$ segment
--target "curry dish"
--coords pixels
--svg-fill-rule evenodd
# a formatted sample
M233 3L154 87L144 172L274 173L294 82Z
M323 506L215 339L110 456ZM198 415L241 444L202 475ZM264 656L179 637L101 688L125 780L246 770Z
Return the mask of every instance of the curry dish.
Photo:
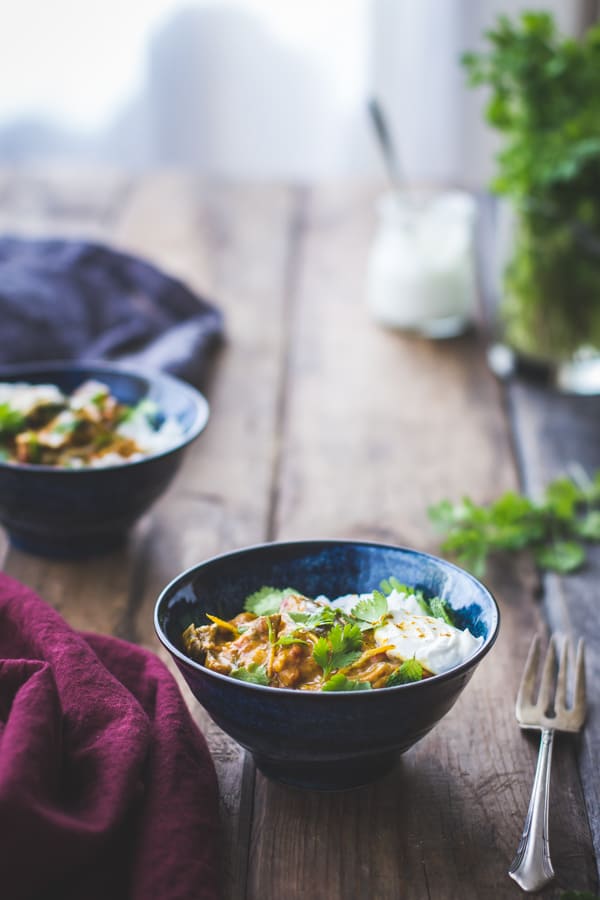
M327 690L338 691L378 689L419 681L460 662L480 646L482 640L453 626L451 608L438 598L426 599L420 591L408 587L391 578L371 594L349 595L330 602L327 598L311 599L291 589L264 588L246 600L244 611L226 621L207 613L208 625L191 625L182 633L182 643L188 655L212 671L253 683L272 687L313 691Z
M94 380L87 380L68 396L53 384L0 383L0 460L7 463L52 466L62 468L105 467L137 460L152 453L167 449L177 441L181 431L177 422L162 415L153 403L145 399L132 406L119 402L106 385Z

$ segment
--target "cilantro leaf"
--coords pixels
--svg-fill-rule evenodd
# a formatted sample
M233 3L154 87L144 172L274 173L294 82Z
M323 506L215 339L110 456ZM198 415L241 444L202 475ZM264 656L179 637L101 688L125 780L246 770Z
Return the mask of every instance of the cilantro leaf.
M25 425L25 417L18 411L12 408L9 403L5 402L0 403L0 433L9 434L15 434L24 429Z
M315 643L313 649L313 657L316 663L323 669L324 673L328 673L330 669L330 645L328 641L325 637L320 637Z
M280 636L276 642L276 645L285 646L294 644L298 644L309 645L309 642L303 639L298 637L294 634L285 634Z
M381 618L387 614L388 610L387 600L385 594L378 590L374 590L371 598L363 598L352 608L350 615L362 622L367 623L371 626L378 622Z
M446 600L436 596L430 599L429 604L431 610L431 614L433 617L441 619L449 625L454 627L455 624L451 609Z
M593 541L600 541L600 510L591 510L577 523L576 529L579 536L585 539Z
M507 492L491 503L478 506L466 497L454 506L446 500L428 510L431 521L446 533L440 548L479 577L484 576L488 559L495 554L531 550L539 567L566 574L579 568L585 562L585 551L578 539L600 542L600 470L596 472L593 479L577 469L572 478L559 477L548 484L541 502L537 503L512 491Z
M388 579L384 579L380 584L381 591L387 598L394 591L395 591L401 594L407 594L414 593L414 589L402 583L394 576L390 576Z
M249 683L267 686L269 682L265 666L256 663L252 663L245 667L240 667L235 669L230 673L231 677Z
M257 616L266 615L271 615L278 612L282 601L289 593L298 593L291 588L282 590L268 586L264 586L247 597L244 603L244 610L253 613Z
M288 615L294 622L303 626L308 632L322 627L327 627L333 624L336 619L338 611L328 606L311 613L290 612Z
M562 892L560 896L561 900L600 900L600 899L597 895L587 891L582 892L569 890L570 891Z
M367 681L360 681L349 679L343 674L338 672L329 678L323 685L321 689L323 691L341 692L356 691L372 690L372 685Z
M535 555L537 563L543 568L548 569L563 574L575 571L581 566L585 559L585 551L581 545L573 541L558 541L553 544L539 548Z
M390 687L415 682L422 680L423 674L423 668L420 662L414 658L412 658L405 661L389 676L385 686Z
M355 624L347 624L343 625L336 625L331 628L327 636L320 637L313 647L313 657L317 663L323 670L324 678L327 679L332 670L343 668L360 657L362 650L362 635L359 626Z
M416 599L418 604L422 610L425 615L431 616L433 615L430 603L425 597L422 591L414 591L413 593Z

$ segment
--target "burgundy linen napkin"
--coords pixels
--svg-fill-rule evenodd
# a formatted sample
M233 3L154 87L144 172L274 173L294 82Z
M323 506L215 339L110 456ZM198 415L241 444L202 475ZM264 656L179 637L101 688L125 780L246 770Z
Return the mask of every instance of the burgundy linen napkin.
M223 339L223 315L213 304L193 293L180 281L165 274L144 260L100 244L80 240L38 239L4 236L0 240L0 365L53 360L112 360L170 372L200 387L205 379L212 355Z
M218 818L216 777L206 743L192 722L173 678L157 657L141 648L112 637L78 633L28 588L0 573L0 895L7 900L212 900L218 897L217 844Z

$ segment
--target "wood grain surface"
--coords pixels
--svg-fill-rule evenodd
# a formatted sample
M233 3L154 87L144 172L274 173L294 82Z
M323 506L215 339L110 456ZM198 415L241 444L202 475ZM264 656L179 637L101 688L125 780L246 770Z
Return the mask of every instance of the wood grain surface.
M489 375L479 334L436 343L385 331L370 321L364 298L365 259L373 228L374 187L207 184L187 174L155 173L136 179L116 173L0 172L0 227L12 233L82 235L104 240L148 258L224 308L228 338L206 389L213 413L205 434L191 448L177 480L133 532L127 547L100 560L62 564L18 553L0 539L3 569L36 589L76 627L111 633L153 648L168 663L153 634L152 613L158 591L181 570L216 553L265 540L310 537L370 538L436 552L438 542L427 519L426 506L444 497L486 501L521 484L534 493L572 459L591 469L599 466L600 410L597 400L575 401L520 382L503 387ZM516 726L513 703L531 635L548 626L588 635L590 683L600 674L597 587L600 560L597 553L580 577L540 580L527 560L493 568L487 579L503 613L500 638L450 713L421 743L404 755L391 775L367 788L333 795L297 791L265 780L242 750L214 725L182 685L193 714L210 743L221 787L223 900L422 900L501 900L522 895L506 873L518 843L532 783L537 747ZM591 690L590 720L581 739L557 742L552 783L551 844L558 881L543 896L559 898L562 888L596 890L600 798L597 785L598 708Z

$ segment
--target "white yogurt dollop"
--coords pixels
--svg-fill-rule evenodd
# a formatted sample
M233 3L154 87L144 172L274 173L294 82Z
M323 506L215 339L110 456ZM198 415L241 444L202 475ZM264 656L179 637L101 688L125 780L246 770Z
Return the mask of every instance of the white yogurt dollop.
M415 596L394 590L387 598L389 614L384 624L375 629L374 636L377 645L391 647L387 652L387 656L400 662L415 657L431 674L438 674L448 670L462 663L472 656L482 645L484 641L483 637L476 637L467 629L461 630L448 624L444 620L424 614ZM359 600L372 598L372 594L344 596L331 601L331 605L349 613Z

